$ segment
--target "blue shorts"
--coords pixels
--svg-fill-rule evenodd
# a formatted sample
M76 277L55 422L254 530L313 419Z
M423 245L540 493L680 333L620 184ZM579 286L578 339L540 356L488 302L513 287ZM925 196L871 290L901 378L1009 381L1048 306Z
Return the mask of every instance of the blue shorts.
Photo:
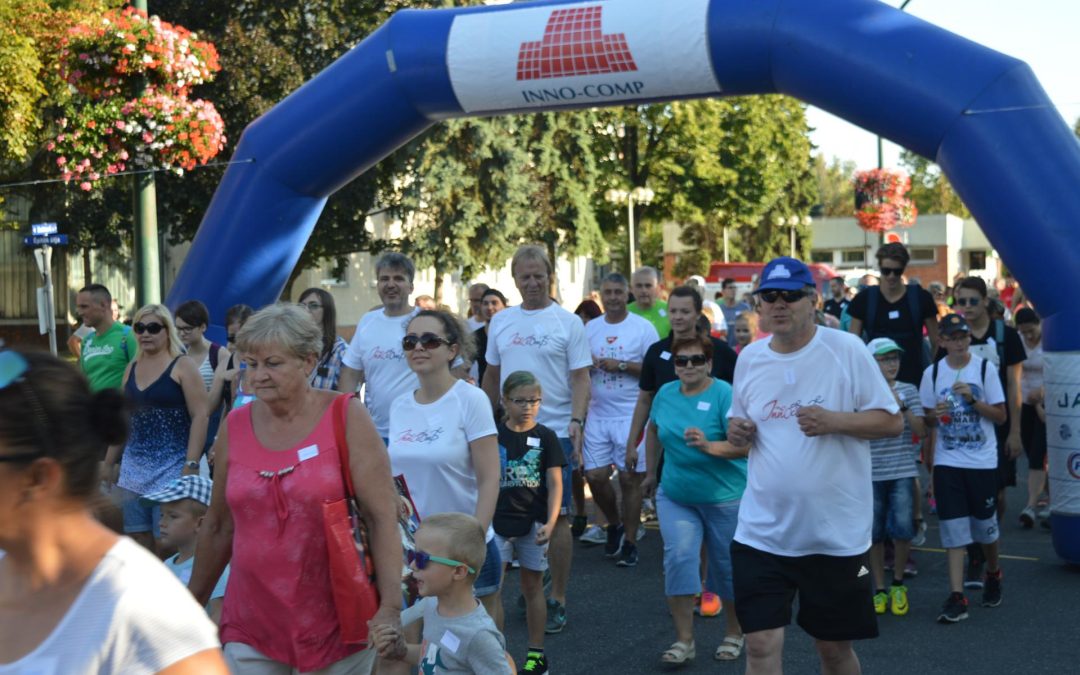
M664 545L664 571L665 593L668 597L694 595L702 591L700 568L702 541L706 545L710 582L710 589L726 601L734 598L733 577L730 549L737 523L740 500L711 504L684 505L669 499L661 487L656 494L656 509Z
M120 500L120 506L123 515L124 529L125 534L130 534L152 532L155 538L161 537L159 528L161 516L160 504L146 505L139 502L140 495L118 486L113 489L119 492Z
M913 513L914 501L914 477L873 482L873 500L874 509L873 516L872 539L873 543L881 543L887 535L892 540L908 541L915 537Z
M560 514L565 516L571 513L573 500L572 475L575 468L572 443L570 438L559 438L565 456L566 462L562 469L562 482L563 486L562 499L562 503Z
M486 543L486 554L484 563L476 577L474 584L474 595L479 598L497 593L500 589L503 567L498 544L494 537Z

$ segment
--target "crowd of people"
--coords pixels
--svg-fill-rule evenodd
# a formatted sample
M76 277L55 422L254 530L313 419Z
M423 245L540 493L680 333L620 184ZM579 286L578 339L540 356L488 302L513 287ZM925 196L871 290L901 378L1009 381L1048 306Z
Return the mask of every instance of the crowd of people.
M601 546L615 569L638 566L644 517L656 517L663 542L664 585L675 640L657 658L670 667L696 659L693 614L725 614L724 638L711 654L719 661L745 660L748 674L780 673L785 630L798 595L797 624L814 638L824 673L859 673L853 641L877 636L877 614L908 614L907 579L915 570L911 548L925 540L923 465L948 558L949 589L938 620L950 624L969 617L965 589L980 588L984 608L1002 604L999 543L1006 488L1016 484L1016 458L1026 451L1029 467L1023 527L1045 522L1046 444L1039 317L1015 289L996 311L985 283L976 277L955 280L952 289L907 282L908 251L890 243L878 252L879 284L866 282L853 297L839 278L822 294L804 262L783 256L766 264L747 302L728 279L714 301L703 298L704 280L664 291L655 268L604 276L597 296L570 312L551 297L552 265L543 247L522 246L510 262L520 304L482 283L470 286L467 320L413 296L415 268L408 256L388 251L374 263L381 305L362 316L350 341L339 337L333 296L320 288L305 289L296 303L229 309L225 346L206 339L210 316L200 301L140 307L129 327L118 320L108 288L91 284L78 293L77 306L86 331L76 340L77 369L49 356L12 349L0 352L0 590L0 674L54 665L51 672L346 673L466 672L507 674L516 668L501 632L508 618L500 592L508 566L518 567L529 644L519 660L522 672L548 672L545 638L570 626L573 539ZM349 504L360 534L347 543L377 595L360 621L341 605L340 549L327 504ZM597 510L590 527L586 488Z

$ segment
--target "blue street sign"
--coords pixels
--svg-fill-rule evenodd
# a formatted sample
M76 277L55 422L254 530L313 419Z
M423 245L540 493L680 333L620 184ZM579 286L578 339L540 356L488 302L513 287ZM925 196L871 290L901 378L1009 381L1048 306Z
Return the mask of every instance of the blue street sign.
M47 235L56 234L58 230L57 227L57 223L53 222L47 222L45 223L37 223L31 225L32 231L32 235Z
M68 235L64 234L50 234L52 235L34 236L28 236L24 237L24 245L29 246L33 246L50 245L55 246L68 244Z

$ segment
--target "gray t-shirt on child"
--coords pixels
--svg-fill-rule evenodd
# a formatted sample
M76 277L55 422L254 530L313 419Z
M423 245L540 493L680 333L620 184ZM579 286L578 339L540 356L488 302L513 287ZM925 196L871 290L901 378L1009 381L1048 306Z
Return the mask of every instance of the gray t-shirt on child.
M511 670L505 655L505 640L482 605L478 603L475 610L465 615L456 617L442 617L438 611L438 600L434 597L425 597L402 613L402 624L407 625L422 617L424 624L419 671L420 675L511 675Z
M872 481L894 480L917 477L918 471L916 460L921 444L914 442L912 429L906 415L904 415L904 430L900 436L870 440L872 469ZM903 402L915 416L921 417L925 414L916 386L904 382L896 381L893 387Z

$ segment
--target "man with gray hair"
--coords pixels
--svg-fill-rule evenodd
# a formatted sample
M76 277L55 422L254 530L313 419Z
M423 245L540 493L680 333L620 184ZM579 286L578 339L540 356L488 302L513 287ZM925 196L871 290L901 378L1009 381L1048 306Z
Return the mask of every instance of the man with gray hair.
M628 283L624 275L613 273L604 278L600 290L606 313L587 324L586 330L593 361L590 402L585 432L583 457L585 474L595 502L608 520L605 555L616 559L619 567L635 567L639 558L636 543L642 502L642 482L646 469L644 452L632 464L627 462L626 445L638 396L638 382L645 354L651 345L659 340L658 332L648 320L627 311ZM623 509L619 510L611 482L612 466L618 467Z
M468 294L469 308L467 318L468 327L470 331L475 331L486 325L482 303L485 292L491 288L485 283L479 282L471 284L468 288Z
M636 300L627 306L628 311L649 321L654 327L661 340L670 334L671 328L667 308L667 303L660 299L659 273L654 267L644 266L634 271L631 277L632 285L632 291Z
M391 404L398 396L412 391L419 386L418 380L406 361L402 345L408 323L419 310L408 302L413 289L415 266L407 256L397 252L386 252L376 260L377 292L384 305L362 316L344 357L339 387L342 392L352 392L365 384L364 402L381 437L386 443L389 431L389 413Z

